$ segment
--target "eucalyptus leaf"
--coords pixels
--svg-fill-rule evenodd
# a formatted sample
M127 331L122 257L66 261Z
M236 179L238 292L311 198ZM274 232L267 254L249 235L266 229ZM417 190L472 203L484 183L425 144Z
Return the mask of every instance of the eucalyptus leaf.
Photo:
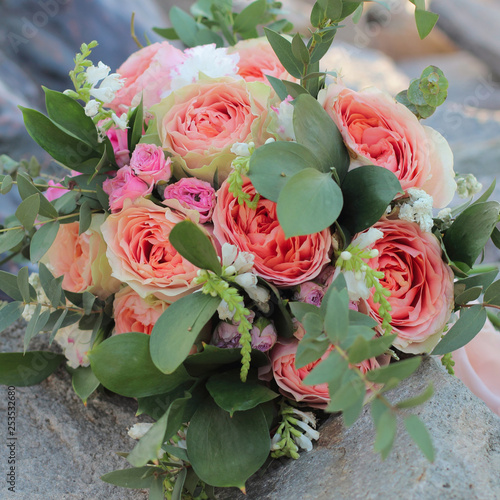
M500 306L500 280L491 284L486 290L484 294L484 302L488 304L497 305L495 306Z
M348 367L348 362L335 350L333 350L328 357L315 366L314 368L302 382L306 385L316 385L333 381L343 376Z
M422 358L417 356L417 357L410 358L367 372L365 376L370 381L383 384L388 383L390 379L395 378L399 380L403 380L415 372L420 365Z
M39 194L40 198L39 214L50 219L58 217L58 213L54 207L37 188L26 174L22 172L18 172L16 179L17 183L18 190L20 195L23 200L35 194Z
M40 194L35 193L22 201L16 210L15 214L17 218L21 223L28 231L32 229L40 209Z
M79 235L80 235L87 231L91 224L92 219L92 215L91 208L88 201L86 201L80 206L79 217Z
M58 368L62 362L66 359L64 355L46 351L31 351L24 354L19 352L13 353L0 353L0 385L15 386L21 387L35 385L44 380Z
M415 18L417 29L420 39L426 38L430 33L434 27L439 17L437 14L425 10L415 9Z
M12 249L18 245L22 242L25 236L25 230L21 228L5 231L4 233L0 233L0 254Z
M177 6L172 6L169 12L170 23L175 27L176 32L181 40L186 46L191 47L197 45L196 38L199 28L195 20L188 14Z
M19 301L4 303L0 309L0 332L7 328L20 318L23 312L25 307L23 303Z
M479 332L482 328L486 320L487 315L485 309L480 305L475 305L462 311L458 320L446 334L432 352L433 355L442 355L456 350L462 347L472 340Z
M401 409L414 407L422 404L431 398L434 393L433 385L431 382L426 389L419 395L412 398L399 402L396 406Z
M266 10L266 0L256 0L245 7L237 16L234 23L233 28L234 32L241 33L245 33L255 28L259 24L261 23L261 20Z
M147 489L151 487L155 473L160 474L164 472L160 467L145 466L144 467L123 469L124 470L117 470L103 475L100 479L106 482L117 486L134 489Z
M72 374L72 385L75 392L85 404L90 395L95 391L100 384L99 380L97 378L92 371L91 366L83 367L85 366L80 366L74 370Z
M336 221L342 209L343 203L342 192L329 173L322 173L310 167L295 174L282 188L278 198L277 209L278 218L286 237L306 235L319 232L327 228Z
M358 399L366 393L365 383L353 372L347 370L344 374L340 388L334 392L330 394L330 401L327 406L326 410L330 412L342 411L357 403ZM329 387L331 392L331 384Z
M349 299L347 291L344 289L340 291L334 289L329 296L326 306L325 319L325 330L328 337L334 344L340 342L348 335L349 325Z
M34 263L39 262L41 258L45 255L53 243L57 235L60 225L59 221L50 221L41 226L32 237L30 247L30 260Z
M380 417L376 423L376 435L374 447L375 451L381 452L392 447L393 442L396 434L396 417L388 408Z
M295 58L292 51L291 43L284 37L278 33L268 28L264 28L265 35L281 63L288 72L291 75L296 78L300 78L302 74L302 63Z
M42 312L40 302L35 306L35 310L26 328L24 338L24 351L26 351L30 342L34 337L40 333L45 326L50 316L50 312L47 308Z
M430 435L424 424L417 415L410 415L403 420L407 431L413 440L418 446L426 458L431 462L433 462L435 457L434 449Z

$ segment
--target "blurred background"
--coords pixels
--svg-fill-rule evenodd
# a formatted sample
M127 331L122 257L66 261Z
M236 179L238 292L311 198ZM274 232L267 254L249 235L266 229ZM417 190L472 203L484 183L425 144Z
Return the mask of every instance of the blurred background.
M411 78L418 77L423 69L431 63L442 69L450 82L448 99L426 123L441 132L449 141L455 156L455 171L464 173L473 172L486 188L500 171L500 42L498 34L500 23L500 0L434 0L429 3L430 9L440 15L437 26L424 41L419 41L413 16L414 6L407 0L385 0L386 7L372 2L365 4L365 14L357 26L347 21L345 27L339 31L330 53L325 58L325 69L340 71L346 84L357 89L373 84L394 94L407 87ZM135 31L144 44L144 33L152 42L161 40L151 28L169 26L168 11L174 4L187 11L193 2L187 0L0 0L0 154L6 154L17 160L35 155L44 164L50 163L45 154L31 139L25 131L18 105L44 109L42 85L61 91L71 87L68 72L74 67L73 58L82 43L96 39L100 42L91 57L95 64L100 60L115 70L137 47L130 34L131 13L136 12ZM283 0L284 15L295 24L295 29L307 34L309 13L314 0ZM3 195L0 199L0 217L15 210L15 199ZM490 248L487 260L498 260L498 253ZM500 186L495 190L494 199L500 199ZM242 8L249 0L235 0Z

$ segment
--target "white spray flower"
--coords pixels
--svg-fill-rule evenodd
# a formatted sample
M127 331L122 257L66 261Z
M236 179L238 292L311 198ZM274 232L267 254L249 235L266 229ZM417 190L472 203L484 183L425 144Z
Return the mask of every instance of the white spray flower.
M295 141L296 139L293 124L293 116L294 108L291 102L294 99L290 96L288 96L277 107L272 107L273 111L275 111L277 115L278 121L278 128L277 132L281 139L287 141Z
M483 187L481 183L477 181L476 177L472 174L460 174L456 176L457 189L457 193L459 197L463 198L467 198L471 197L481 191L482 187Z
M128 118L126 113L123 113L119 118L113 111L112 116L113 121L119 129L125 130L127 127Z
M401 205L399 213L399 219L418 223L423 232L431 232L433 225L432 208L433 202L433 198L424 191L416 188L411 188L406 191L410 195L410 199L408 202Z
M242 143L236 142L238 143L233 144L230 151L234 154L240 157L247 157L251 156L252 152L252 151L255 147L254 143L252 142L248 144L246 143Z
M95 100L90 100L85 106L85 114L90 117L93 117L98 114L100 108L99 103Z

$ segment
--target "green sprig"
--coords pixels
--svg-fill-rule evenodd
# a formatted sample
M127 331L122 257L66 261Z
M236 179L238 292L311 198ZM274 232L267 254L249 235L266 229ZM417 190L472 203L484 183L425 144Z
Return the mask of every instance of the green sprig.
M299 457L298 447L293 438L294 436L299 437L302 433L293 426L297 423L297 419L294 416L293 407L286 403L287 402L283 399L280 405L280 410L279 412L282 420L275 434L280 436L281 438L278 442L274 444L271 454L272 458L288 457L294 459L298 459Z
M228 177L228 181L229 185L228 189L238 201L238 204L243 205L245 202L250 209L256 209L260 197L258 193L256 193L252 200L249 193L245 193L242 188L245 176L247 175L249 168L250 157L255 148L252 142L249 146L250 156L238 156L232 163L233 170L231 172Z
M454 368L455 362L452 357L452 353L450 352L441 357L441 361L442 365L446 368L447 372L451 375L455 375Z
M246 382L251 360L251 332L252 325L247 317L251 312L245 307L243 297L239 294L238 290L230 285L227 281L214 273L203 269L195 280L199 284L203 284L202 289L202 293L209 294L214 297L218 296L227 303L229 311L234 312L233 319L235 322L239 322L238 331L241 335L240 342L241 346L242 364L240 375L241 381Z

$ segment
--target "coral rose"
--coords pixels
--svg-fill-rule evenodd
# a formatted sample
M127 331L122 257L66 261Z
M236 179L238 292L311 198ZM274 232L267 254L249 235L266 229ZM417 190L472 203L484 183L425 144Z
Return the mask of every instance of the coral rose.
M262 132L267 116L267 105L271 88L258 82L250 83L229 77L213 79L202 76L198 82L181 88L173 92L160 103L151 110L156 116L160 140L163 147L174 155L172 159L175 177L193 176L211 183L217 171L220 183L227 177L231 167L231 163L237 156L231 152L232 144L253 141L258 146L272 135Z
M68 291L78 293L88 291L103 299L119 290L120 282L111 277L111 269L106 256L106 245L100 232L100 227L104 221L104 214L92 215L91 227L79 236L79 222L74 222L60 226L55 240L41 261L49 267L55 277L64 276L61 287Z
M193 281L197 274L198 269L179 254L170 243L168 237L172 228L183 219L166 207L159 206L148 200L140 198L132 202L126 200L123 209L119 212L108 217L102 226L102 233L108 245L107 253L113 276L121 281L126 283L144 298L151 294L170 303L192 291L196 286Z
M134 332L144 333L150 335L156 322L169 305L167 303L151 295L145 298L140 297L131 287L125 287L118 292L115 296L113 306L115 325L115 334Z
M424 190L433 197L435 207L445 207L452 199L456 189L454 177L452 152L446 140L435 130L426 126L422 126L416 116L403 105L395 101L387 94L375 88L369 88L357 93L339 84L333 84L323 91L319 99L339 129L352 157L351 168L358 166L371 164L383 167L393 172L399 180L404 190L414 187Z
M453 274L449 266L443 262L441 247L436 237L431 233L423 232L415 222L383 219L373 226L385 234L373 244L373 249L377 249L380 255L368 261L368 266L386 274L379 282L392 293L388 300L392 308L392 326L397 336L393 345L404 352L417 354L431 351L439 341L450 315L454 303ZM378 312L378 305L373 301L373 293L366 302L371 316L381 322Z
M242 40L232 47L228 48L228 54L234 53L238 53L240 57L238 65L238 74L248 82L258 81L270 85L266 75L284 80L297 81L285 70L268 41L265 37Z
M149 109L153 105L159 102L170 89L172 69L185 60L185 54L166 41L161 43L154 43L143 48L133 54L118 68L117 73L126 80L124 86L116 92L115 98L109 106L119 114L128 111L129 107L133 107L138 105L142 96L145 109Z
M302 382L318 364L329 356L334 347L332 346L325 352L321 358L299 369L295 368L295 358L298 345L298 340L293 340L286 343L278 342L271 352L271 365L274 378L279 387L281 393L285 396L299 402L305 403L309 406L316 408L324 408L328 405L330 398L328 384L324 383L315 385L307 385ZM379 367L378 361L374 358L372 358L355 365L363 373Z
M250 209L246 204L240 205L228 189L229 184L225 181L218 192L218 201L213 215L214 233L220 244L229 243L237 246L240 250L248 252L254 255L254 269L256 274L278 286L292 286L300 284L312 279L320 273L325 265L330 262L329 253L331 245L331 234L329 229L309 235L292 237L287 239L278 221L276 209L276 203L261 197L258 202L256 210ZM243 191L250 194L252 199L255 194L255 190L249 179L245 179L242 187Z
M496 330L488 318L482 330L467 345L452 353L452 357L455 362L454 370L457 377L462 380L473 393L484 401L491 410L500 416L500 365L498 361L500 357L500 332Z

